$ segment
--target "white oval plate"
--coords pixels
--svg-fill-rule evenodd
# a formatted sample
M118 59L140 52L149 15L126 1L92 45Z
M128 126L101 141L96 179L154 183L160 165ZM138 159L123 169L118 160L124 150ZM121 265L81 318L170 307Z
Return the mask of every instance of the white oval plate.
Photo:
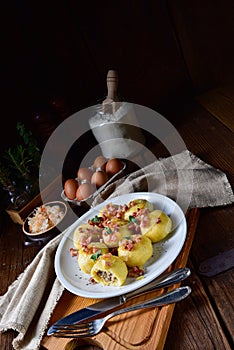
M136 192L109 199L93 208L86 213L67 229L57 249L55 257L55 271L58 278L64 287L69 291L80 296L90 298L106 298L124 294L136 289L150 282L166 270L176 258L180 252L185 242L187 231L187 223L182 209L171 199L160 194L144 192ZM104 286L100 284L93 284L89 282L90 275L84 274L78 266L77 257L71 257L70 248L73 248L73 234L76 227L92 218L99 213L100 209L108 203L123 204L127 204L132 200L140 198L145 199L153 203L155 209L159 209L170 215L173 225L173 230L165 240L153 244L153 257L149 259L145 265L146 270L143 279L128 278L123 286L119 287Z

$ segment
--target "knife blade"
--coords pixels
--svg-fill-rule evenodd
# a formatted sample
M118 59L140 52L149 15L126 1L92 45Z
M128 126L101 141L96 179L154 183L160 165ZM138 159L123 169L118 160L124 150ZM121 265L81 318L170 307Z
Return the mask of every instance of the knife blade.
M150 291L161 288L168 287L172 285L180 282L187 278L191 273L189 268L185 267L174 270L164 274L158 277L148 284L124 295L119 296L106 299L93 304L85 308L81 309L62 318L53 324L48 330L46 335L52 335L57 332L54 326L64 324L74 324L88 319L97 315L100 315L106 311L112 309L125 303L130 299L136 296L138 296Z

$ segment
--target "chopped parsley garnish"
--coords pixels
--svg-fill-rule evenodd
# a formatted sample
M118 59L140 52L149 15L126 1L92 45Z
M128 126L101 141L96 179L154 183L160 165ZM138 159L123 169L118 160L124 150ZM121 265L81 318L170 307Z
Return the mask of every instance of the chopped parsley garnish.
M101 250L98 250L96 253L92 254L90 258L95 261L96 261L101 254Z
M98 223L100 220L100 219L97 215L93 218L92 219L91 221L94 223Z
M111 234L112 232L111 228L109 227L105 227L106 232L107 234Z
M129 216L129 221L133 223L137 223L137 219L133 216Z
M129 240L131 239L131 236L124 236L124 239Z

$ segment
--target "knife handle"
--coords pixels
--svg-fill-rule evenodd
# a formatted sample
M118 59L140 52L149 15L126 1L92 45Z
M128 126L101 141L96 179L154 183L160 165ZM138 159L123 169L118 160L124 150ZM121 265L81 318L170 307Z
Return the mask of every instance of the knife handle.
M159 288L168 287L174 284L178 283L182 281L190 275L191 273L190 269L186 267L187 268L179 268L177 269L164 274L162 276L158 277L151 282L147 284L146 285L126 294L121 296L121 302L123 303L134 297Z

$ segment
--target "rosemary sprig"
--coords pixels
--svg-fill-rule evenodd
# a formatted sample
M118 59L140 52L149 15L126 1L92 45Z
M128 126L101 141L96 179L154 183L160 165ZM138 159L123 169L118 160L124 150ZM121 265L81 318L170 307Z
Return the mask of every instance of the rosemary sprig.
M31 132L25 128L24 124L17 122L17 129L24 142L24 145L20 144L14 147L9 148L5 151L4 158L8 161L9 167L17 172L20 177L27 177L30 173L32 169L39 169L40 160L41 154L40 156L40 151L37 145L37 143L33 136Z
M4 157L8 162L9 166L17 171L18 171L21 176L26 176L30 171L30 164L32 161L26 153L26 151L21 144L16 147L14 148L8 148Z

